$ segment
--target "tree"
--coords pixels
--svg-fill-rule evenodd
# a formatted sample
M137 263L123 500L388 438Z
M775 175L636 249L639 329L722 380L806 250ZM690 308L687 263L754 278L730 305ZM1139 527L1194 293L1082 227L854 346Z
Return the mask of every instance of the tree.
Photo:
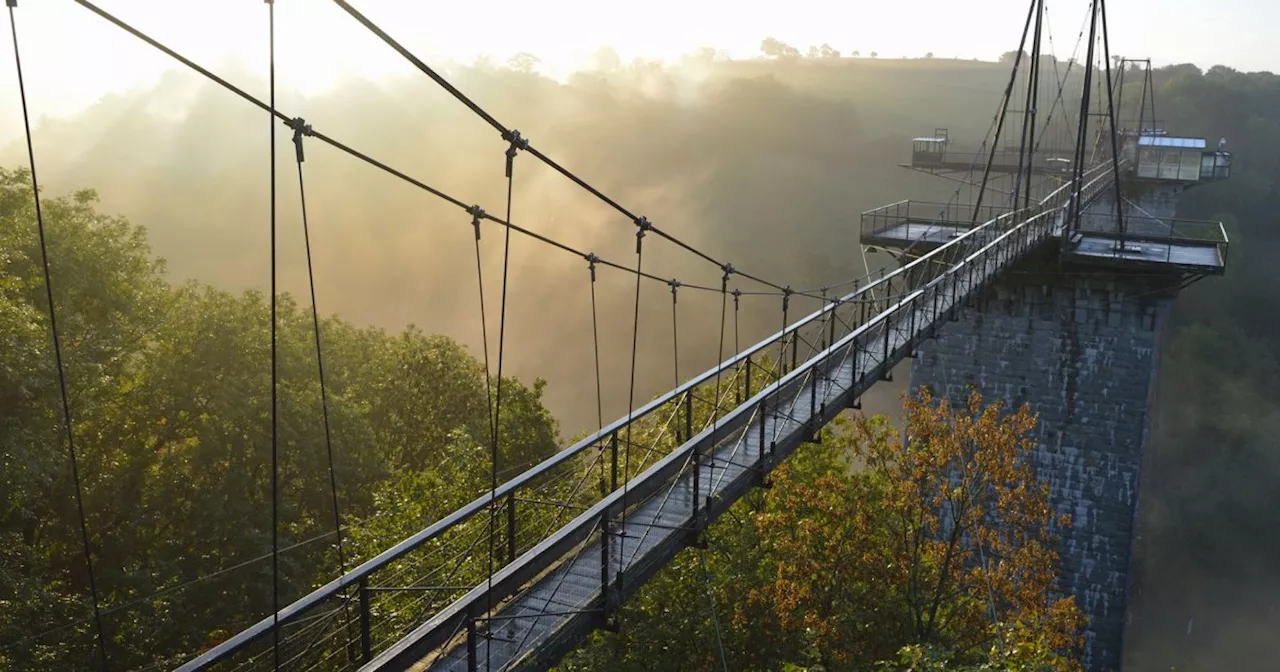
M173 663L260 618L271 606L271 574L261 560L271 537L269 466L271 461L269 324L267 298L258 292L230 293L194 283L169 286L141 228L97 212L92 191L42 200L97 586L104 605L129 605L104 619L110 661L122 670ZM332 542L334 514L325 439L331 434L338 502L345 527L363 528L351 538L347 561L364 559L486 489L491 438L484 367L457 342L411 329L397 335L322 318L330 433L323 426L311 311L283 293L278 299L279 387L280 580L282 601L290 601L340 570L334 548ZM86 606L88 585L62 432L29 173L0 170L0 591L7 607L0 611L0 666L7 670L96 668L93 625ZM542 404L543 380L529 386L504 378L499 467L537 462L557 449L557 426Z
M807 57L811 58L840 58L840 52L832 47L825 43L820 46L809 46Z
M773 58L790 60L801 57L799 50L772 37L766 37L761 44L761 52L765 55Z
M1036 484L1028 461L1034 419L1025 408L1009 415L997 405L983 407L975 394L965 408L953 409L924 393L906 402L907 447L885 419L842 419L822 432L820 445L804 448L776 470L772 489L741 501L708 532L708 550L688 549L623 608L621 633L599 635L564 661L564 669L639 669L656 655L678 658L693 668L719 667L713 642L722 637L733 669L783 669L790 666L866 670L880 660L891 670L902 660L933 657L938 667L902 669L956 669L999 661L998 669L1075 670L1081 616L1070 598L1061 599L1054 590L1057 560L1050 528L1055 523L1045 487ZM851 454L864 470L851 471Z
M933 59L934 57L934 53L932 52L927 52L924 57L926 59Z
M509 68L517 72L524 73L532 73L537 66L542 60L535 55L524 52L519 52L508 59L507 63Z
M861 55L860 51L856 50L855 50L851 52L851 56L854 58L859 58Z
M1011 64L1017 61L1021 58L1024 62L1029 57L1025 51L1021 52L1015 50L1011 50L1001 54L999 61L1001 63Z
M623 66L621 57L616 50L610 47L601 47L594 52L591 58L591 65L594 70L605 73L615 73L621 70Z
M878 57L878 53L875 51L873 51L869 53L870 58L874 59Z

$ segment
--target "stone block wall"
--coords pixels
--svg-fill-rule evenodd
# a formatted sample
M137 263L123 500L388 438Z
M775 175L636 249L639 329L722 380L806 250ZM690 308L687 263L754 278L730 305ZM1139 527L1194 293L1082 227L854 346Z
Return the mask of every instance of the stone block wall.
M1176 279L1163 276L1111 274L1082 267L1060 266L1054 254L1024 262L941 330L938 338L922 345L912 371L912 388L925 385L955 403L964 403L972 385L989 401L1002 400L1014 407L1026 403L1039 415L1036 467L1038 477L1049 484L1053 506L1072 518L1072 526L1061 531L1060 589L1073 596L1089 618L1084 665L1090 671L1119 669L1139 476L1160 331L1173 298Z

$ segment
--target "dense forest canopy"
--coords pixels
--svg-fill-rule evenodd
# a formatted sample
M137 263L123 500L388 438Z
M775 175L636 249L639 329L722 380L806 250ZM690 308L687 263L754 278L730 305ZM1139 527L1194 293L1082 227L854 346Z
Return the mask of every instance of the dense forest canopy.
M172 73L150 88L113 95L73 118L45 120L35 129L53 267L95 556L108 608L166 589L174 592L106 615L119 661L132 667L197 650L268 612L270 574L236 566L270 551L265 483L268 462L265 127L257 111L188 73ZM855 237L857 212L904 197L947 200L956 187L893 167L906 158L910 138L946 125L954 137L980 143L1009 74L1005 65L942 59L899 61L823 57L684 65L615 64L558 82L510 68L458 67L451 74L460 87L599 186L691 242L764 276L815 287L863 272ZM1145 463L1129 657L1136 669L1223 669L1274 656L1277 544L1272 533L1280 459L1272 448L1280 422L1273 403L1280 374L1280 323L1269 307L1280 289L1272 268L1280 247L1274 213L1280 211L1280 76L1183 65L1155 70L1158 116L1173 133L1226 139L1236 158L1233 179L1187 192L1179 215L1224 219L1232 239L1228 274L1183 292L1162 355L1156 425ZM468 218L331 151L309 144L306 165L331 397L340 493L353 558L361 558L451 510L487 487L486 462L465 459L483 448L488 420ZM84 573L60 427L27 172L7 168L0 178L0 554L0 665L39 670L92 655ZM596 423L587 270L579 258L555 256L527 240L513 243L508 434L505 463L518 465L548 454L569 435ZM352 80L314 98L283 92L280 106L355 147L495 212L504 195L501 140L421 78L378 82ZM282 311L282 433L287 543L302 543L282 565L289 599L333 574L339 562L327 534L333 529L308 305L286 297ZM629 226L540 166L518 159L514 219L606 257L628 259L634 244ZM626 412L630 320L627 277L602 273L600 317L606 419ZM671 387L670 296L662 287L644 289L639 397ZM681 370L685 375L715 362L718 299L680 295ZM654 246L652 272L714 286L720 277L688 256ZM778 326L777 302L743 299L742 343ZM291 296L307 296L299 230L282 249L282 281ZM501 237L485 236L486 277L496 277ZM872 410L892 409L899 384L874 398ZM663 580L681 582L700 569L686 561ZM297 222L297 203L282 197L281 221ZM4 152L4 166L23 165L19 146ZM31 636L71 623L72 628L32 641ZM280 155L293 156L287 135L280 133ZM193 589L176 587L224 569Z

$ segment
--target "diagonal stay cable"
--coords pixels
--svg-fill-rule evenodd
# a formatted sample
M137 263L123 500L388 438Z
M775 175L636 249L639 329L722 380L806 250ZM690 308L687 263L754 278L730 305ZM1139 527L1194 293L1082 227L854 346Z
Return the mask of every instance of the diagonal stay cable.
M327 463L339 568L339 576L346 573L348 567L342 529L341 509L339 503L331 424L323 356L322 339L314 275L314 268L307 210L303 163L305 159L303 138L309 128L303 120L296 120L293 139L298 173L300 205L312 314L314 340L316 352ZM345 624L348 629L352 626L348 591L343 590Z
M487 610L492 611L492 586L494 563L497 501L499 446L501 423L501 413L503 385L503 370L505 346L505 329L507 310L511 228L506 226L504 240L497 371L496 390L494 408L491 454L490 511L488 593L490 600ZM507 181L506 208L506 219L510 221L512 208L514 177L514 160L519 146L520 138L517 132L512 137L510 145L505 154L505 174ZM486 668L488 665L489 647L486 647Z
M61 348L49 261L48 248L34 154L34 148L16 26L15 10L18 0L7 0L28 157L31 173L32 188L42 267L60 397L63 423L67 445L77 511L79 529L84 558L86 564L95 625L96 642L102 670L108 669L108 662L99 595L86 518L68 391L66 371Z

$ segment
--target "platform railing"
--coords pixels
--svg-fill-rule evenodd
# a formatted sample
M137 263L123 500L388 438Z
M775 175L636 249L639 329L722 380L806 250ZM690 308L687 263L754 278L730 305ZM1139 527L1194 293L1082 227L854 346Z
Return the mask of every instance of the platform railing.
M984 204L978 207L976 213L974 205L954 202L947 203L909 199L882 206L863 212L860 217L860 235L864 240L904 226L909 228L918 225L929 227L937 225L965 229L985 223L1013 211L1011 207L1001 204ZM915 240L905 228L901 232L908 240Z
M1114 213L1093 212L1082 214L1078 232L1096 238L1102 238L1114 241L1113 255L1119 258L1142 249L1146 260L1172 264L1178 249L1188 247L1213 247L1216 251L1220 268L1225 271L1229 241L1224 225L1220 221L1140 216L1124 216L1124 231L1121 231ZM1148 243L1151 250L1143 249L1143 243Z
M1018 151L997 151L993 157L988 150L954 149L948 148L946 152L939 154L913 153L911 167L924 169L937 168L950 170L959 169L970 169L976 172L983 172L990 160L992 171L1004 173L1016 172L1020 166L1026 169L1025 158L1020 161ZM1071 171L1069 162L1054 161L1055 158L1065 158L1071 154L1057 155L1052 152L1039 152L1033 158L1033 167L1037 173L1058 172L1069 174Z

